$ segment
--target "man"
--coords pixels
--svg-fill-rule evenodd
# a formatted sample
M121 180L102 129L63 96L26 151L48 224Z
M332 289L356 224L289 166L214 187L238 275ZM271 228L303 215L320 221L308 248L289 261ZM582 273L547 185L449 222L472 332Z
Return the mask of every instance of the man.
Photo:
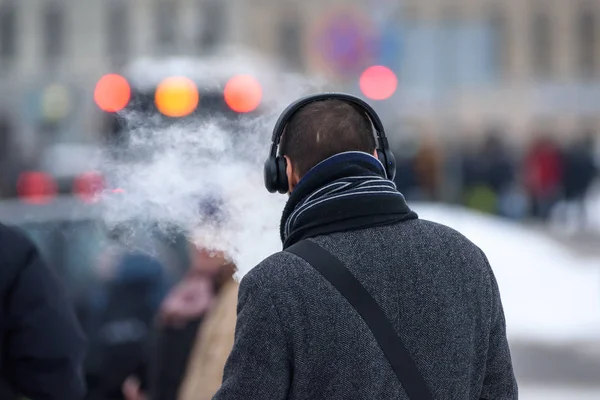
M285 249L304 239L313 241L339 259L362 284L379 305L399 336L435 399L517 399L517 390L505 329L505 322L497 284L484 253L461 234L445 226L419 219L409 208L391 181L387 180L384 166L376 158L376 144L371 123L359 107L329 95L321 95L321 100L307 102L287 120L278 153L284 157L290 196L281 220L281 234ZM343 296L314 268L300 257L285 251L270 256L247 274L240 284L237 323L234 347L225 367L223 385L213 399L410 399L367 324Z
M0 301L0 332L2 347L2 356L0 356L0 377L16 391L32 400L42 399L53 400L81 400L85 395L85 386L82 372L82 364L85 351L85 339L76 321L72 307L57 277L43 262L34 244L19 231L0 224Z

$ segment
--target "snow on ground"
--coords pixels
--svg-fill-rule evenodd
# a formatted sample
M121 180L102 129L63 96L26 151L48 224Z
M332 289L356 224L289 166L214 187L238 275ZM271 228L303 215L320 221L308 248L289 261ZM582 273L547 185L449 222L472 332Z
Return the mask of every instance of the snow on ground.
M591 189L586 202L587 212L588 217L590 225L598 232L600 232L600 181L598 181L595 186Z
M412 207L422 218L447 225L459 231L479 246L487 255L499 284L507 322L507 331L511 340L528 340L553 343L587 340L600 340L600 260L578 258L542 234L517 223L454 206L438 204L412 203Z

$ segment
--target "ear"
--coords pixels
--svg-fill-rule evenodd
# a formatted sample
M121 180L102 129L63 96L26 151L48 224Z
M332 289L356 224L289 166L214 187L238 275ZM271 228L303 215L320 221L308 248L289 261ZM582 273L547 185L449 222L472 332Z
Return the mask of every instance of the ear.
M284 155L283 157L286 159L286 173L288 181L289 188L288 189L289 193L291 193L298 182L299 180L293 168L293 164L288 156Z
M375 149L373 153L373 156L378 159L379 159L377 149Z

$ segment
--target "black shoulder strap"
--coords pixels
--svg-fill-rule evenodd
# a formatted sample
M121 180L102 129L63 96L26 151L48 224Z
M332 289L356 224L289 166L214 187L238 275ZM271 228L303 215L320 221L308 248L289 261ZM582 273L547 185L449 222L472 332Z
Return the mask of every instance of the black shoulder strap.
M312 241L303 240L284 250L294 254L305 260L319 272L342 294L361 316L372 332L410 399L417 400L429 400L433 398L423 377L394 329L382 310L377 303L364 287L337 258Z

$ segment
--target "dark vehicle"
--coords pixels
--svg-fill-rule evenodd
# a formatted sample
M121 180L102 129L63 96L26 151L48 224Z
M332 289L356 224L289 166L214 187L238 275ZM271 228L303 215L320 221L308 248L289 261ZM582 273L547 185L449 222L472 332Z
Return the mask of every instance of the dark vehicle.
M127 67L122 76L113 74L104 76L97 85L96 103L104 112L104 137L113 157L121 161L132 161L146 159L166 144L163 140L166 130L177 126L200 135L207 130L207 126L228 132L232 139L230 146L243 145L243 141L236 140L252 129L252 121L265 114L268 102L263 89L263 82L271 82L277 78L268 68L253 61L214 57L199 59L190 58L153 60L140 60Z

